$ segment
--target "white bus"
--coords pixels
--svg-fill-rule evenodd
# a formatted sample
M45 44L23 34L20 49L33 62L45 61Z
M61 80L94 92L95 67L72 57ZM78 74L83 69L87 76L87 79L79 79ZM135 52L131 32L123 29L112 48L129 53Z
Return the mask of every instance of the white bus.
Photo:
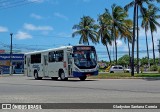
M27 77L32 77L32 76L36 79L41 79L44 77L48 77L54 79L52 80L56 80L60 77L61 80L68 80L68 78L78 77L81 80L85 80L87 77L88 76L98 75L98 67L96 51L94 46L76 45L78 46L68 46L57 48L40 51L33 52L27 53L25 54L24 65L24 69L25 75L29 76Z

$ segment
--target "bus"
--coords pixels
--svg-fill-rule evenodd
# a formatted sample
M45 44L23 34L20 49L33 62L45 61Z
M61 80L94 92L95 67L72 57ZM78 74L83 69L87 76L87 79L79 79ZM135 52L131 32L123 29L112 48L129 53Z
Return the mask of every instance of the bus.
M77 45L75 46L65 46L58 48L50 49L46 50L38 51L27 53L25 53L24 58L24 74L29 77L33 77L37 80L47 77L51 78L54 80L58 80L59 77L62 80L68 80L68 78L74 78L74 77L78 78L83 81L88 77L86 76L94 76L98 75L98 69L97 56L96 51L94 46L81 45Z

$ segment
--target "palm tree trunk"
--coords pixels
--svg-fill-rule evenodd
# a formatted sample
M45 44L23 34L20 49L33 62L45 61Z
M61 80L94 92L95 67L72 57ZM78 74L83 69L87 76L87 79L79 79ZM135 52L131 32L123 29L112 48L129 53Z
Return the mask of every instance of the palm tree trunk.
M137 74L139 74L139 27L138 24L139 26L138 21L138 4L137 6Z
M107 43L106 46L106 47L108 55L110 62L111 65L111 59L110 54Z
M128 45L129 57L129 67L131 67L131 60L130 51L130 47L129 42L128 40Z
M136 13L136 9L137 1L135 1L134 8L133 21L133 34L132 47L132 52L131 65L131 76L134 76L134 52L135 38L135 34L136 20L136 15L137 17Z
M153 32L151 29L152 42L153 50L153 62L154 60L153 64L155 65L156 64L155 61L155 54L154 45Z
M115 42L115 46L116 58L116 66L117 64L117 48L116 35L116 31L114 27L114 32Z
M147 31L145 27L145 30L146 42L147 53L148 63L149 69L150 67L149 55L148 44L148 42Z

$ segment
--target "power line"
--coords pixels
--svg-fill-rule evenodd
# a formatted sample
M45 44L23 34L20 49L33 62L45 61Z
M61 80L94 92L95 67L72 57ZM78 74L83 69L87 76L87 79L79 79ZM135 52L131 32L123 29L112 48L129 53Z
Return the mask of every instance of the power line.
M10 2L6 2L8 1L0 3L3 4L8 3L8 5L4 5L0 7L0 10L2 10L16 7L27 5L38 2L36 0L34 1L22 0L24 1L20 0L22 1Z

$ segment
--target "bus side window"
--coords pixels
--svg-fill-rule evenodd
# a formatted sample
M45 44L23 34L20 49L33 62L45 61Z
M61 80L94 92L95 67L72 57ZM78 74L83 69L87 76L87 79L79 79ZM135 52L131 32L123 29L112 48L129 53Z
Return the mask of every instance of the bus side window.
M59 51L57 53L57 60L58 62L62 62L63 60L63 50Z
M49 57L48 55L49 59L49 62L55 62L55 53L53 52L49 52Z

